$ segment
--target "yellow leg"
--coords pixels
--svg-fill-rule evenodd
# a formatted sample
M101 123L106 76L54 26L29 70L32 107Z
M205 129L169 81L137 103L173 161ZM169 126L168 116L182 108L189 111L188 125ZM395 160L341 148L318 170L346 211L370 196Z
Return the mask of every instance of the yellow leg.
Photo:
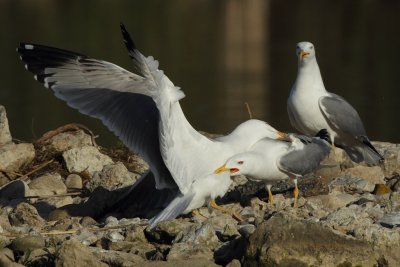
M293 192L294 196L294 207L297 208L297 201L299 193L299 190L297 184L297 178L294 179L295 187Z
M233 218L239 221L243 221L243 220L240 215L235 212L228 210L222 207L217 204L216 203L214 199L213 198L210 202L210 206L215 209L219 210L224 213L230 214Z
M273 196L271 190L271 185L269 184L265 187L267 187L268 195L268 199L270 204L273 205L274 203Z

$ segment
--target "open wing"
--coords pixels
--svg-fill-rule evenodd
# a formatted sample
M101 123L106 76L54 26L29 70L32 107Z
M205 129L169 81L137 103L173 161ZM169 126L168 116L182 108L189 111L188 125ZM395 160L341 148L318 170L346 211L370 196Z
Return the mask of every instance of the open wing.
M17 49L26 68L35 75L35 79L44 84L48 88L52 89L57 97L65 101L70 106L78 110L82 113L100 119L112 131L133 151L137 153L146 160L155 176L157 188L174 188L176 185L164 163L160 153L158 134L159 111L150 95L154 87L154 80L146 78L152 75L151 71L158 67L158 63L151 58L144 58L138 51L136 54L135 69L139 70L137 74L129 72L118 66L108 62L91 58L84 55L60 49L34 44L21 43Z

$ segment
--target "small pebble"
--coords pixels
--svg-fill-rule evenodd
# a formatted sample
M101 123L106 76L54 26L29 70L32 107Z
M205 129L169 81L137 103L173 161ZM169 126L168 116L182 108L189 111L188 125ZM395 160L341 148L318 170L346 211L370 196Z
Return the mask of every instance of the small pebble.
M79 190L83 188L82 178L79 175L75 174L71 174L66 177L65 185L66 185L68 189L77 189Z

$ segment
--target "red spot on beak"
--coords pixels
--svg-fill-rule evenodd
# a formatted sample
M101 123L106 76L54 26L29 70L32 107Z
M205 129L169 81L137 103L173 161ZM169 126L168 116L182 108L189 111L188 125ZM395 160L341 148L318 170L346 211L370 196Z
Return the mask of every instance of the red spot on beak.
M230 173L235 173L239 171L239 169L237 168L231 168L230 171Z

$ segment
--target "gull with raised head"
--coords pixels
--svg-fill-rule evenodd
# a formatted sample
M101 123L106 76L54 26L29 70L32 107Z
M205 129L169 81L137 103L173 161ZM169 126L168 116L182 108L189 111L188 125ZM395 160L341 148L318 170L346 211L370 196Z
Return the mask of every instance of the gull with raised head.
M152 227L159 221L172 219L183 213L187 213L209 202L213 207L218 208L214 199L225 194L232 182L228 174L218 175L213 173L214 169L225 162L230 156L246 150L263 137L280 138L284 135L263 121L251 120L242 123L229 135L212 140L197 132L186 119L179 102L184 96L183 91L176 87L158 67L158 61L151 57L145 57L138 51L124 26L120 24L125 45L133 62L134 72L130 72L112 63L65 50L35 44L21 43L17 49L26 68L34 74L35 79L54 92L55 96L65 101L68 105L84 114L100 119L110 130L116 134L125 145L145 159L150 168L149 175L144 175L131 189L128 193L135 191L137 206L144 210L147 205L163 210L150 221Z
M219 168L215 170L215 173L221 173L225 172L230 173L231 176L244 175L257 180L265 181L269 197L269 202L273 204L273 196L271 190L271 183L290 178L294 180L295 185L294 194L294 206L296 206L299 192L297 184L297 178L305 175L314 171L319 167L321 162L329 153L331 148L329 135L326 129L321 129L314 138L301 135L289 134L289 142L285 140L276 140L269 138L264 138L256 143L246 152L240 153L229 158L225 164Z
M370 142L368 138L362 122L358 113L346 100L335 94L328 92L325 88L316 58L315 46L309 42L301 42L297 44L296 51L298 59L298 70L297 77L288 99L287 108L291 124L299 131L304 134L313 135L323 128L328 130L333 144L340 148L344 149L349 156L354 162L359 163L363 161L369 165L376 165L384 160L382 156Z

